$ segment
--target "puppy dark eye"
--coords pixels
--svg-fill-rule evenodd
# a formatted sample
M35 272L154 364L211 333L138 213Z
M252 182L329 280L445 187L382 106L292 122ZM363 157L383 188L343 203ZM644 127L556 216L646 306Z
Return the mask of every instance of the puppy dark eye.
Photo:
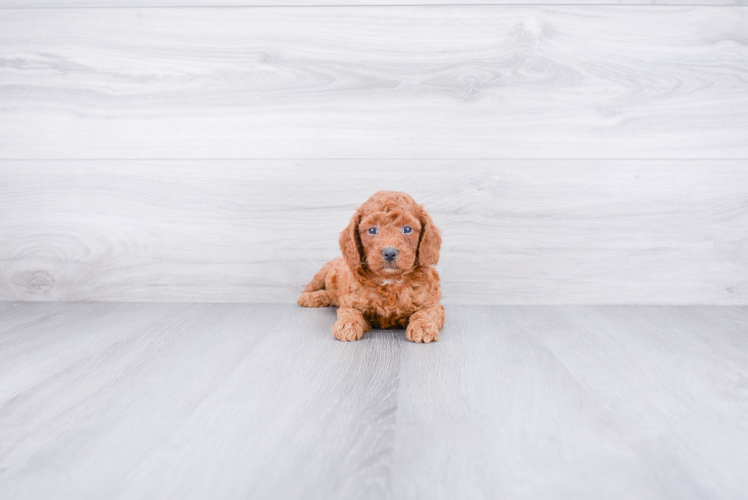
M412 232L412 228L407 226L404 226L402 232L403 230L403 234L410 234Z
M368 232L369 234L374 235L377 233L377 229L374 227L373 227L368 230Z

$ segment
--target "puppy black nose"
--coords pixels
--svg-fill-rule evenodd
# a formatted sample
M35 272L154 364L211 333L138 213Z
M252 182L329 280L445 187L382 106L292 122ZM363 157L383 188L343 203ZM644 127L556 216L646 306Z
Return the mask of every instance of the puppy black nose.
M396 248L392 247L387 247L382 250L382 254L385 260L390 262L394 260L398 254L398 250Z

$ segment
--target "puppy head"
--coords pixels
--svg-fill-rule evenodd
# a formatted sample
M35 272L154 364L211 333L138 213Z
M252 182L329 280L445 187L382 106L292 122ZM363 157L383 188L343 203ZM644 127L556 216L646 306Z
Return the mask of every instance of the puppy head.
M364 274L368 271L383 278L394 278L411 271L419 266L430 266L438 264L441 241L440 233L424 208L416 203L409 195L401 192L379 191L357 209L348 226L340 235L340 246L344 257L350 269L356 274Z

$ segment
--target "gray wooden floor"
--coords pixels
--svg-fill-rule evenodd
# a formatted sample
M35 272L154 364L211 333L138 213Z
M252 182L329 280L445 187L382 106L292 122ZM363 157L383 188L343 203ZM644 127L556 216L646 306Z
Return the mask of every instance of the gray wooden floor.
M585 306L447 306L447 323L438 344L418 345L407 342L402 331L373 331L357 343L341 343L331 337L334 309L306 309L288 305L84 303L0 303L0 498L637 498L747 498L748 492L748 311L747 307Z

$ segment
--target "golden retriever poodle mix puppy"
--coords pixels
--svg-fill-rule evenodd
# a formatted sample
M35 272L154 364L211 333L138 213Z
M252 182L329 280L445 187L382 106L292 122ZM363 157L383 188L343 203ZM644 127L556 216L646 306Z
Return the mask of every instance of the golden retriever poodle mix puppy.
M440 232L424 208L403 192L379 191L357 209L348 226L341 234L339 241L343 257L334 259L323 266L307 286L297 302L304 307L320 307L337 306L337 320L332 330L335 337L344 341L357 340L373 326L379 328L406 327L406 336L410 341L427 343L438 340L445 317L444 307L440 304L441 294L438 272L433 267L438 263L441 240Z

